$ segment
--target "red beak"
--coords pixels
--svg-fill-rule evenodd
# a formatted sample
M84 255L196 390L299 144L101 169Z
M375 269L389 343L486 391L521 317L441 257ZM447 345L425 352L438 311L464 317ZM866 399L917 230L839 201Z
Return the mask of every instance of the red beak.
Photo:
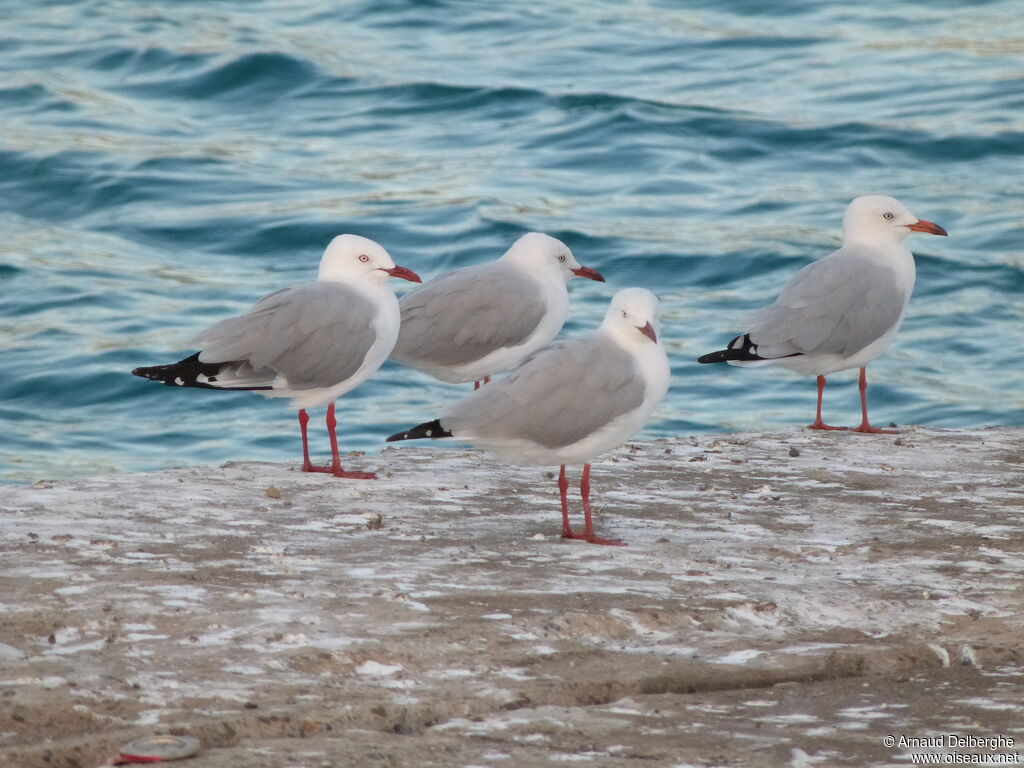
M582 277L601 282L605 282L605 278L600 273L593 269L588 267L582 267L571 269L571 272L578 277Z
M937 224L924 220L918 220L917 222L908 226L909 229L913 231L923 232L943 236L949 236L946 230Z
M651 342L657 343L657 337L654 328L649 321L644 327L638 327L638 330L653 341Z
M422 283L421 278L414 272L406 268L400 266L396 266L393 268L384 270L389 276L403 279L418 283Z

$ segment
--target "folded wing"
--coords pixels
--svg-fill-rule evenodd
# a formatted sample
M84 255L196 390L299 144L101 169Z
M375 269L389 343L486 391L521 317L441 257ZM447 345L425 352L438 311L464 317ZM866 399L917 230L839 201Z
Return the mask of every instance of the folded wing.
M560 448L584 439L619 417L642 406L646 387L634 358L605 336L595 335L552 344L536 352L508 376L485 386L468 398L455 404L442 414L440 422L458 437L463 435L486 440L525 439L548 448Z
M397 361L412 365L419 361L439 365L458 365L478 360L499 349L516 346L525 342L544 318L546 309L537 283L517 269L501 262L456 270L407 293L400 299L401 325L398 340L392 354Z
M881 337L899 321L908 297L900 287L895 271L874 259L856 253L838 251L799 270L774 303L756 312L750 324L749 337L761 358L775 358L797 354L834 354L844 357L853 355Z
M374 324L378 310L371 300L352 288L340 283L323 281L286 288L263 297L246 315L221 321L199 334L194 343L201 349L199 360L203 363L233 363L239 380L233 382L221 375L221 386L237 386L242 379L250 386L260 382L270 384L280 375L292 389L328 388L349 378L359 369L376 339Z

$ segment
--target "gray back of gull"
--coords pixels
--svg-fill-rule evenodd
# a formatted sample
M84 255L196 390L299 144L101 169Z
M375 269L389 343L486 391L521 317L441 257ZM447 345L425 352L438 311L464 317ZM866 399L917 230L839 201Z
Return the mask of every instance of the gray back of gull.
M762 357L778 357L795 353L825 353L846 356L853 355L882 336L897 322L904 307L904 292L897 286L895 267L889 275L877 261L854 249L835 252L806 266L795 275L773 304L755 312L750 327L750 337Z
M507 376L482 387L472 395L450 406L441 416L441 424L456 435L465 434L484 439L526 439L548 448L565 447L585 438L620 416L638 408L644 400L645 384L635 359L606 335L596 333L583 337L553 343L537 351Z
M480 359L496 350L521 344L527 340L544 317L545 308L537 282L518 269L500 261L482 265L462 268L441 276L407 293L400 298L401 322L398 340L391 356L400 362L413 365L418 361L438 365L460 365Z
M220 321L200 334L193 342L201 349L200 358L202 362L246 361L257 374L263 371L284 376L293 389L309 389L333 386L352 376L360 367L377 336L372 325L378 311L373 302L353 288L337 282L323 281L285 288L265 296L245 315Z

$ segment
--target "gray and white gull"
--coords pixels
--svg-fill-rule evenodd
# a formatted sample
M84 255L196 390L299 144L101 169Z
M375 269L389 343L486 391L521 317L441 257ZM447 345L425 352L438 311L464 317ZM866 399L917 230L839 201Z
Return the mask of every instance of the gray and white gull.
M443 409L439 418L388 437L388 441L451 437L466 440L515 464L560 465L559 485L562 513L562 536L598 544L622 544L619 540L599 538L594 532L589 501L591 459L618 446L639 432L668 390L670 375L668 359L658 336L657 299L649 290L631 287L615 294L600 328L591 333L544 346L506 376ZM569 523L567 493L566 464L584 464L580 488L585 520L583 533L574 532Z
M568 247L558 239L536 232L521 236L500 259L493 262L460 268L434 278L400 297L401 325L392 358L399 363L452 383L489 381L490 376L508 370L557 336L568 315L567 281L577 276L603 282L604 278L595 270L579 264Z
M341 466L337 442L334 400L366 380L388 358L397 337L400 316L397 297L384 283L392 276L420 283L420 278L411 270L396 265L386 250L373 240L350 234L335 236L322 255L317 281L285 288L263 297L243 316L226 319L201 332L193 341L201 351L174 364L135 368L132 374L172 386L224 390L250 390L269 397L289 397L298 413L303 446L303 472L326 472L341 478L374 479L373 473L347 472ZM332 459L329 467L315 467L309 459L306 409L326 404Z
M852 431L867 433L895 433L871 426L868 420L866 366L889 348L901 324L915 283L914 257L903 241L912 231L947 236L942 226L914 217L903 204L889 196L869 195L856 198L849 205L843 219L843 246L829 255L802 268L784 288L774 303L753 314L748 331L732 339L726 349L700 356L698 363L726 363L739 366L779 365L806 375L817 375L817 415L810 429L846 429L825 424L820 413L827 374L858 367L862 423Z

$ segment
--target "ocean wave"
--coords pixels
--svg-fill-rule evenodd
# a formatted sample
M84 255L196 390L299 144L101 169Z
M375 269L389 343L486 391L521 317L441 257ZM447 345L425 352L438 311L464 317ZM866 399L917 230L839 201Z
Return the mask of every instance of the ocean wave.
M172 77L147 75L118 89L122 93L145 99L177 99L230 101L243 102L251 107L264 108L286 99L316 81L320 76L313 63L279 52L257 52L243 55L227 61L217 60L202 70Z

